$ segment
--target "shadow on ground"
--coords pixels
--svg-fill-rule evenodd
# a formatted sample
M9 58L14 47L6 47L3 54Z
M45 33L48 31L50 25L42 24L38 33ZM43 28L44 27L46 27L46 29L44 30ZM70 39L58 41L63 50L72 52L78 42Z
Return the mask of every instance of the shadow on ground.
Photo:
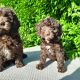
M34 51L32 52L28 52L24 53L28 55L27 56L24 60L25 65L33 61L40 61L40 57L39 59L40 55L40 51ZM45 68L52 63L54 62L50 60L48 60L47 62L46 60L45 67Z
M71 74L67 76L66 76L59 80L80 80L80 68L79 68Z
M26 65L31 62L36 61L40 61L40 57L39 59L40 55L40 51L33 51L31 52L25 52L23 57L24 59L24 64ZM15 65L14 61L7 61L6 64L6 68L4 69L7 69L12 66ZM46 68L47 67L55 61L48 60L47 62L46 60L45 67ZM68 65L72 62L69 60L65 62L65 67L67 71L67 69ZM36 63L36 65L37 65L37 64ZM53 66L54 66L54 65L53 64Z
M23 53L28 55L27 56L24 60L24 63L27 64L33 61L35 61L39 60L40 51L34 51L30 52L27 52Z
M31 52L27 52L23 53L28 55L27 56L24 60L25 65L31 62L36 61L40 61L39 58L40 60L39 55L40 57L40 51L33 51ZM55 61L48 60L47 62L46 60L45 69L47 67ZM65 61L65 65L66 71L68 66L71 62L70 60L66 60L68 61ZM53 64L53 66L54 66L54 65Z

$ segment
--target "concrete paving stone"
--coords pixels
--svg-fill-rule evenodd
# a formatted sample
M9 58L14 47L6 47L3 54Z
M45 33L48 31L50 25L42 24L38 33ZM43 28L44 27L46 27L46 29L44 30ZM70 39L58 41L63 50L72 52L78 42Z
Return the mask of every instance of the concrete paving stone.
M25 66L21 68L16 68L16 66L14 65L9 66L8 68L1 72L0 73L0 80L80 80L80 58L77 58L71 61L72 60L69 60L65 62L65 66L67 69L68 70L64 73L59 73L57 70L57 62L55 61L53 62L48 59L47 60L45 67L43 70L37 70L36 68L36 64L40 63L39 62L40 48L39 46L34 46L36 47L32 47L30 48L24 49L24 54L27 54L28 56L28 57L24 59Z

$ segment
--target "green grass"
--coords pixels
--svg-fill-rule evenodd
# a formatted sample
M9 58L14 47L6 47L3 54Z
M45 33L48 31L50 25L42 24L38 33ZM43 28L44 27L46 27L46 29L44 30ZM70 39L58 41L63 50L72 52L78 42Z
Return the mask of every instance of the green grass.
M0 0L0 6L3 7L5 6L8 7L12 8L16 13L16 14L18 17L20 21L21 25L19 31L21 37L23 41L24 47L24 48L33 46L38 45L40 44L40 40L37 36L36 34L35 25L42 19L47 17L48 16L54 17L55 19L59 21L62 26L63 32L62 38L62 42L64 47L65 52L67 53L70 58L75 58L76 56L80 56L80 0L23 0L25 1L21 0Z

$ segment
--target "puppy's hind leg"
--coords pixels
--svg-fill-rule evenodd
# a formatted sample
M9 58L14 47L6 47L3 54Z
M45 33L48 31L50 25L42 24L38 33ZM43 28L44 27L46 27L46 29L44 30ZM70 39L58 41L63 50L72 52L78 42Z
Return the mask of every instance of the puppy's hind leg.
M23 67L24 66L23 59L23 49L21 44L16 45L15 43L16 47L16 51L15 49L16 54L15 63L17 68Z
M63 54L59 52L59 54L58 52L56 56L57 58L58 69L59 70L57 71L62 73L66 71L65 67L64 66L64 55Z
M15 63L17 68L23 67L24 66L23 59L23 49L21 44L18 44L16 50L15 49L16 53Z

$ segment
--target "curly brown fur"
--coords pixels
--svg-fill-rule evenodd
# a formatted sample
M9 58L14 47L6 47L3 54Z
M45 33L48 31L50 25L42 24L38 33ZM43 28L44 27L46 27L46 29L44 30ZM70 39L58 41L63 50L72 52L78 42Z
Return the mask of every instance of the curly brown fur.
M5 62L9 60L15 60L16 67L22 67L23 65L23 49L22 44L19 33L18 32L18 28L20 27L20 23L16 15L11 9L5 8L0 8L0 70L1 72L4 68Z
M43 20L36 26L37 32L37 33L41 38L41 48L40 63L35 67L38 69L43 69L47 58L49 58L54 61L55 59L57 61L58 67L58 72L65 72L64 63L64 53L62 45L60 39L61 33L62 35L62 30L60 24L53 19L54 18L49 17L49 18Z

